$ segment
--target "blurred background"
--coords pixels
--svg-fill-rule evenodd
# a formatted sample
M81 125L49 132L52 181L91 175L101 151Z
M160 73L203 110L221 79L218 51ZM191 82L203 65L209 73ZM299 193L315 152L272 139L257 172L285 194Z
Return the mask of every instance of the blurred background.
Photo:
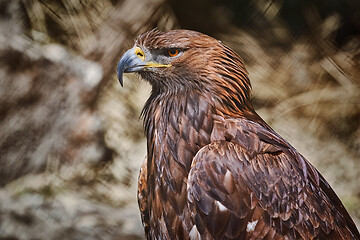
M184 28L203 32L221 40L242 56L249 72L253 88L253 103L259 114L279 133L293 145L324 175L341 199L359 228L360 220L360 1L356 0L275 0L271 1L263 0L182 0L86 0L0 0L0 233L0 239L144 239L136 198L137 177L140 165L147 154L140 113L151 89L149 85L130 74L125 76L123 89L116 79L116 65L123 52L132 46L137 35L155 27L161 30Z

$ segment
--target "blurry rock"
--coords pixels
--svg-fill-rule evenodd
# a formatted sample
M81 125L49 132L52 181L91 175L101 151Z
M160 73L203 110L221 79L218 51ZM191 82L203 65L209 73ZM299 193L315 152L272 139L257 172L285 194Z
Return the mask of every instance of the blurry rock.
M0 31L5 34L0 37L0 137L0 177L0 185L3 185L20 176L32 172L38 172L48 168L56 169L65 163L81 162L96 163L109 157L105 153L109 153L103 141L102 126L93 108L96 95L97 87L102 78L102 68L97 64L72 55L64 48L59 45L52 45L40 46L25 36L25 30L20 21L22 12L17 1L1 1L0 9L4 14L0 22Z
M116 210L107 204L91 201L85 196L76 192L67 191L55 196L43 196L43 194L36 192L25 192L20 194L20 196L12 196L6 191L0 190L0 209L1 213L0 218L0 239L20 239L24 240L31 239L76 240L80 239L95 240L127 239L131 240L142 239L143 234L142 229L137 228L138 235L124 231L124 225L127 221L131 222L135 220L140 221L133 213L133 207L129 213L129 208L124 208Z

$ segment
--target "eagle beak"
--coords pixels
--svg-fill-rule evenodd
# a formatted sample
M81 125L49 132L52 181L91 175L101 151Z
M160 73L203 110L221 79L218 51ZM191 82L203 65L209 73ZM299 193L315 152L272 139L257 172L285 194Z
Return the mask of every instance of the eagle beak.
M133 47L124 53L124 54L121 58L117 66L117 73L118 79L122 87L123 85L123 73L137 72L142 70L145 66L144 57L142 59L141 54L142 53L140 52L135 51L139 49L138 47ZM145 56L144 54L142 55Z
M172 67L171 66L171 64L163 64L152 62L146 62L145 59L145 54L140 47L133 47L124 53L124 54L121 58L117 66L117 73L118 79L122 87L123 85L123 73L128 73L144 71L150 68Z

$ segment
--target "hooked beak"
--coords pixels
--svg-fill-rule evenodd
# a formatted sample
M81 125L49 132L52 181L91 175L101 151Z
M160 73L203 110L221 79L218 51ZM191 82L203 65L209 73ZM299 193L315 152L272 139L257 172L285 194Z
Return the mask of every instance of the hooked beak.
M117 65L117 73L118 79L122 87L123 85L123 73L128 73L144 71L148 69L148 68L171 67L171 64L163 64L152 62L146 62L145 59L145 53L138 47L133 47L124 53Z

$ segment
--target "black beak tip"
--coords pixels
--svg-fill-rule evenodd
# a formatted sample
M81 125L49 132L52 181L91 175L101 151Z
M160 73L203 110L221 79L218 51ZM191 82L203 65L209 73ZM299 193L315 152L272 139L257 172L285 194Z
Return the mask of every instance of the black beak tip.
M123 87L123 78L124 68L125 68L123 63L121 62L123 61L120 61L117 66L117 74L118 80L121 86Z
M118 76L119 84L120 82L121 87L123 87L123 77L122 76Z

